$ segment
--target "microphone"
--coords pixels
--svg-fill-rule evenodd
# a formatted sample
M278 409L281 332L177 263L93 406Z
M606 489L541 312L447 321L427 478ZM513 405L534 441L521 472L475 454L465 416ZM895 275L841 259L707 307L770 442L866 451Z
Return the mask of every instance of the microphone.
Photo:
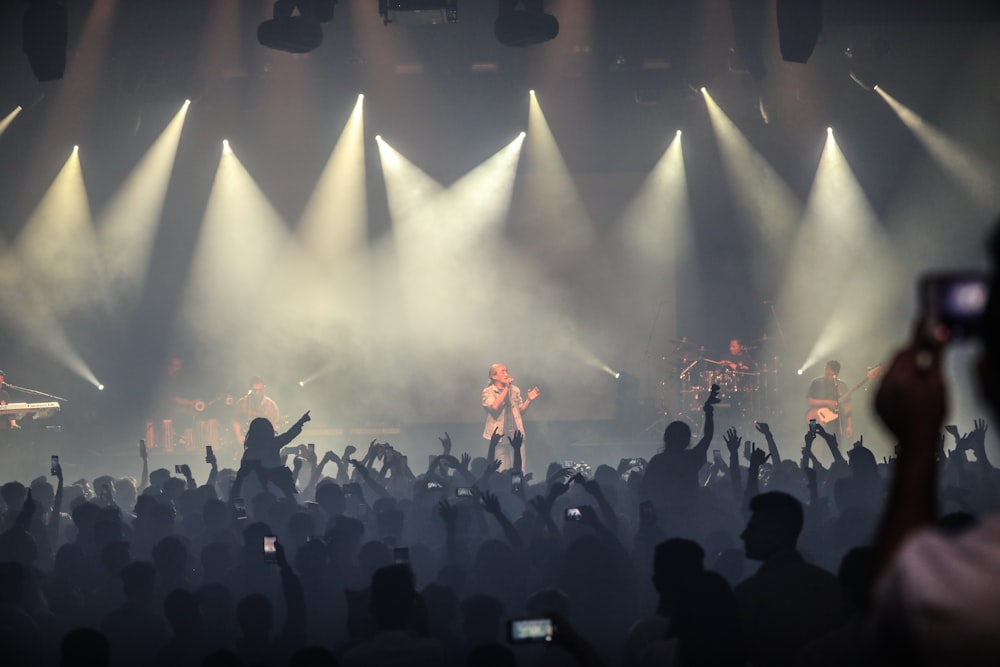
M253 389L251 389L247 392L246 396L248 397L252 395L253 393Z

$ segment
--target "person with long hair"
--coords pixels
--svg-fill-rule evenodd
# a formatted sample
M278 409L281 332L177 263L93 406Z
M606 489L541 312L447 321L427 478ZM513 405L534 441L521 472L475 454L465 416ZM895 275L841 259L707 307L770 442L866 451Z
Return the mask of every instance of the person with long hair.
M244 451L236 478L232 484L231 497L239 497L239 492L246 477L252 472L256 472L262 486L266 491L268 482L272 483L288 497L293 497L297 492L290 470L282 464L280 450L300 434L305 423L311 420L310 411L306 411L286 432L276 435L272 421L264 417L259 417L252 420L244 440Z

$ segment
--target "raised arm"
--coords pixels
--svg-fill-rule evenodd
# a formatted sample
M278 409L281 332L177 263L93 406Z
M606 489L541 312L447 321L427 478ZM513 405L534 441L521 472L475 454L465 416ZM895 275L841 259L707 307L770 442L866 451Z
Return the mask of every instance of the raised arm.
M138 494L141 495L144 490L149 487L148 451L144 440L139 440L139 454L142 461L142 467L140 480L138 488Z
M899 439L898 456L887 503L876 539L870 593L874 593L876 584L896 555L903 542L918 529L932 524L936 516L937 439L947 408L947 396L944 381L940 349L936 346L919 343L916 335L913 341L897 355L886 374L875 398L876 410L889 430Z
M701 440L693 449L701 452L703 456L706 454L714 435L714 405L720 402L718 395L720 388L717 384L713 384L708 398L703 406L703 410L705 414L705 422L703 436Z
M781 462L780 454L778 449L772 432L769 427L769 424L764 422L754 422L755 428L759 432L765 437L768 449L768 453L773 466Z

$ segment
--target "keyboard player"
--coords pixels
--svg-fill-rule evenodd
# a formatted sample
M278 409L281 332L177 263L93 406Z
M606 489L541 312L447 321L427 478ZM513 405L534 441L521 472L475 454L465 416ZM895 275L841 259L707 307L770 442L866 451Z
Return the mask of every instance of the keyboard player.
M4 388L5 378L5 374L3 370L0 370L0 405L6 405L9 401L9 395ZM4 421L0 421L0 429L5 430L12 430L20 428L13 414L10 418Z

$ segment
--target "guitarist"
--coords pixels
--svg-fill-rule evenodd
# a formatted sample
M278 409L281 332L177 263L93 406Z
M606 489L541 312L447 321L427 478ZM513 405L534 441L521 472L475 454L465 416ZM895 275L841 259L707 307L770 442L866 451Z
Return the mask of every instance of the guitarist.
M826 365L823 376L817 377L811 382L807 395L809 409L807 418L811 419L820 408L826 408L837 413L837 431L840 436L853 437L853 421L849 399L845 396L848 392L847 384L838 378L841 366L838 360L829 360Z

